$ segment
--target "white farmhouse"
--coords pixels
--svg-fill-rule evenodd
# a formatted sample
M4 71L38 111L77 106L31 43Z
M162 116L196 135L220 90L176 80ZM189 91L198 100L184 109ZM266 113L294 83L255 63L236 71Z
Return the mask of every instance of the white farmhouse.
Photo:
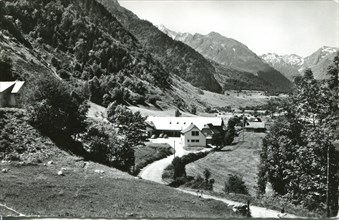
M181 142L184 148L185 147L205 147L206 145L206 137L197 126L192 123L189 126L181 131Z

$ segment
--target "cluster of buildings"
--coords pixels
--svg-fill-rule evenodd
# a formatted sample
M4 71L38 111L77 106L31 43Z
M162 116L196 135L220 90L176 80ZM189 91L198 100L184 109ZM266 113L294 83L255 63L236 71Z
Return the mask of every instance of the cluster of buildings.
M152 138L163 137L176 137L181 138L181 142L184 147L204 147L208 145L217 145L223 137L224 133L227 128L227 123L229 118L211 117L148 117L146 121L146 130L148 137ZM266 128L264 122L253 121L246 124L245 129L248 131L261 132L265 132Z
M215 144L221 134L225 128L223 119L215 117L148 117L146 121L147 125L146 130L149 137L154 138L161 136L174 137L180 137L182 142L183 146L200 146L204 147L209 144Z

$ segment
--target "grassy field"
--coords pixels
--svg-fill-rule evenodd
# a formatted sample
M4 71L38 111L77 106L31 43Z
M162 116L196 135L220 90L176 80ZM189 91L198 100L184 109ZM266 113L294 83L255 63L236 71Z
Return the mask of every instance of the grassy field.
M44 166L43 164L33 165L17 166L9 164L1 164L1 169L5 168L9 168L8 173L1 174L0 185L1 189L0 194L0 202L26 215L76 217L193 217L235 217L236 215L224 204L211 200L205 200L179 192L169 187L142 180L137 179L122 172L99 164L79 160L75 157L70 157L66 155L61 155L53 158L54 163ZM64 167L64 176L56 175Z
M265 135L264 133L245 132L245 142L242 141L242 135L241 135L235 139L236 144L232 146L228 146L224 148L220 151L212 152L204 158L197 161L186 166L186 171L188 175L195 176L199 174L203 176L202 174L205 168L209 169L212 174L211 178L215 179L214 191L221 192L224 187L224 183L228 176L228 174L236 174L242 176L245 183L251 195L256 195L256 190L257 178L259 159L259 152L261 148L262 144L262 140Z

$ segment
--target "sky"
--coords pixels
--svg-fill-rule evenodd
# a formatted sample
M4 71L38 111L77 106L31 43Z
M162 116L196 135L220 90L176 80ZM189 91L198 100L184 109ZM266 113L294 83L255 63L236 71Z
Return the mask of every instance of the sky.
M224 0L119 0L120 5L134 12L139 18L147 20L156 25L164 24L169 29L179 32L183 32L207 34L213 31L221 34L227 37L235 39L247 45L251 50L259 55L266 53L276 53L280 55L291 54L296 54L304 57L310 55L321 47L326 46L338 47L338 13L339 5L338 0L309 0L305 1L295 0L247 0Z

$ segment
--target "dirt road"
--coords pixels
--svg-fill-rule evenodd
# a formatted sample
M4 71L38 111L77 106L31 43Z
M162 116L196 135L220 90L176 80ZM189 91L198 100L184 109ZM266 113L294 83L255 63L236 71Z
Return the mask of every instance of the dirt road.
M250 205L250 209L252 217L259 218L278 218L280 214L281 215L280 211L273 210L261 207L255 206ZM200 197L207 199L212 199L220 201L225 203L231 206L235 206L246 205L244 204L239 202L233 201L226 199L214 196L208 195L204 195L204 194ZM190 194L198 196L197 195L195 192L177 188L177 190ZM283 217L286 218L301 218L299 217L291 214L287 214Z
M171 164L171 163L174 158L174 154L163 159L154 162L143 168L139 174L140 178L163 184L165 183L162 180L162 174L164 170L167 166ZM153 139L152 142L155 143L166 143L175 148L175 156L182 156L188 153L188 152L183 149L180 138L159 138L157 139Z

